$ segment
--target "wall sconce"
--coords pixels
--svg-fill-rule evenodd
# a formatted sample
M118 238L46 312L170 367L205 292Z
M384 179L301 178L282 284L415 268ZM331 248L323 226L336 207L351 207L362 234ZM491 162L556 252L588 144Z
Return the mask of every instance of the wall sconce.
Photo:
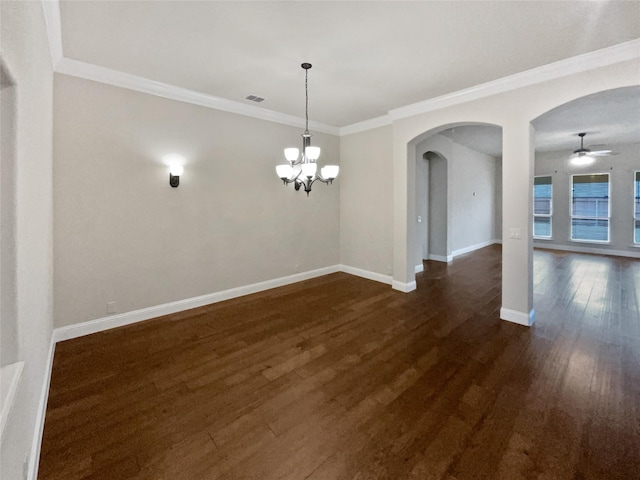
M182 174L184 170L184 165L186 161L184 157L178 154L168 154L163 157L163 163L169 167L169 182L170 186L174 188L179 186L179 178Z
M179 186L180 175L182 175L184 169L183 165L177 164L171 164L169 172L169 180L170 186L175 188Z

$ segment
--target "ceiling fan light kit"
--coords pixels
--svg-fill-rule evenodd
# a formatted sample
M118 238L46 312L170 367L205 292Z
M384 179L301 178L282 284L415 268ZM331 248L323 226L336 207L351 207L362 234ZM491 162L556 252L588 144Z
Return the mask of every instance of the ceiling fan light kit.
M570 160L573 165L580 166L588 165L595 162L595 157L602 156L607 156L612 154L612 150L604 150L592 151L589 149L584 147L584 137L586 136L586 132L577 133L580 138L580 148L576 149L571 156Z
M319 174L317 162L321 150L319 147L311 146L311 135L308 129L308 71L313 66L309 63L304 63L300 65L305 71L305 129L302 135L303 142L301 156L298 148L292 147L284 149L284 154L288 164L276 165L276 173L285 185L293 183L296 191L303 187L308 196L311 190L312 184L317 180L329 184L338 176L339 170L339 165L328 165L321 168Z

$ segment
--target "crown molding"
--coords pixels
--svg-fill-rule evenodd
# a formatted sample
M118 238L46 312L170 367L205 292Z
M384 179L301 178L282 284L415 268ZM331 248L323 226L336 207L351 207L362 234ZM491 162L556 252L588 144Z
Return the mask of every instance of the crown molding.
M390 110L387 114L343 127L338 127L311 121L308 125L315 131L340 136L361 132L392 124L393 121L479 99L586 71L640 58L640 38L616 45L576 56L468 88L395 109ZM304 129L306 121L302 118L246 104L159 82L103 67L64 57L62 43L60 9L58 0L42 0L44 15L54 71L60 73L197 105Z
M100 66L79 61L64 57L59 63L55 71L59 73L107 84L174 100L242 115L295 127L304 128L306 121L302 118L229 100L161 82L156 81ZM316 122L309 122L310 127L316 131L335 135L339 135L339 128Z
M341 136L348 135L378 128L384 126L391 125L393 121L392 117L388 115L381 116L346 126L339 128L339 135Z
M613 64L640 58L640 38L627 42L562 60L549 64L468 88L389 111L389 114L393 120L397 120L502 93L594 69L608 66Z
M41 4L42 4L47 34L53 69L54 71L63 57L61 23L59 3L57 0L42 0Z

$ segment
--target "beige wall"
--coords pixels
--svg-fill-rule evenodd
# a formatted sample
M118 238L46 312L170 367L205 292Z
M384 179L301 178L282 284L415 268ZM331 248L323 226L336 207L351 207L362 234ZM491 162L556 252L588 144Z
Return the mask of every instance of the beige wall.
M0 56L14 84L15 91L14 130L14 164L7 177L3 158L1 179L3 191L9 182L14 182L12 190L14 207L10 215L14 217L12 245L2 244L3 267L15 268L10 287L14 303L11 308L15 322L15 328L10 334L3 329L2 335L12 335L15 359L25 362L22 378L11 414L2 436L1 459L3 479L22 479L26 463L32 471L29 475L34 478L35 459L29 457L33 444L39 440L38 429L39 404L49 356L52 326L52 69L41 2L2 2L0 4L1 19ZM3 139L8 117L3 111L2 119ZM11 258L4 258L6 251L12 251ZM3 222L8 216L2 215Z
M341 137L340 142L341 173L340 230L340 251L342 264L383 275L392 274L392 174L392 128L389 126Z
M300 146L302 129L205 108L72 77L56 74L54 94L54 170L55 326L64 326L105 317L107 302L115 301L118 314L339 264L339 224L340 176L331 186L316 182L309 197L290 186L285 187L275 174L275 165L283 162L283 147ZM320 164L339 163L339 138L315 133L312 142L322 148ZM175 152L187 158L179 188L169 187L167 167L162 163L162 156Z

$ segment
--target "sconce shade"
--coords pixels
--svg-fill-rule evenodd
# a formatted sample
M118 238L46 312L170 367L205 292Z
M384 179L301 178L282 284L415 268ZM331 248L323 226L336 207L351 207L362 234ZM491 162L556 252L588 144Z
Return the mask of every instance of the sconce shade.
M170 167L170 174L173 176L179 176L183 174L184 169L183 165L177 164L172 164Z

